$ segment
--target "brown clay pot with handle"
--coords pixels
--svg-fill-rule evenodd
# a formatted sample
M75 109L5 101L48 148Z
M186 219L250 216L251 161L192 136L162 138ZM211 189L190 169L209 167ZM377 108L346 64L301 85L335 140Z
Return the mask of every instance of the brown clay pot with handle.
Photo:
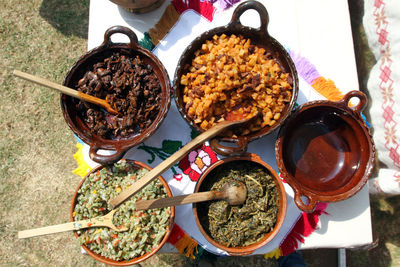
M275 147L277 164L282 176L295 192L295 203L302 210L306 212L313 212L318 201L327 202L334 202L346 199L357 193L366 183L373 169L375 160L375 149L370 131L361 116L361 112L368 102L365 94L359 91L350 91L339 102L327 101L314 101L301 105L287 120L280 130ZM358 103L353 107L349 107L351 98L358 98ZM302 197L308 198L305 202Z
M166 0L109 0L112 2L122 7L128 11L131 12L139 14L146 13L151 11L161 6L165 1Z
M205 131L197 125L193 121L185 112L185 105L183 101L183 94L184 86L180 84L181 76L186 73L188 68L191 64L196 52L207 40L211 40L214 35L228 34L242 35L245 38L249 38L253 44L263 48L267 51L271 53L283 71L287 72L292 80L292 96L290 101L282 112L280 117L273 126L266 126L259 130L249 134L236 137L225 137L221 136L213 139L210 143L213 150L222 155L239 155L244 153L247 149L247 144L251 141L262 137L269 134L279 127L290 113L296 103L298 92L298 78L295 66L290 56L283 46L275 39L269 35L267 28L269 22L269 18L267 10L261 3L254 1L248 1L241 4L236 8L228 25L212 29L204 33L195 39L186 49L178 62L173 84L175 102L180 113L189 125L199 132ZM251 9L256 10L260 17L261 24L260 28L252 28L244 26L240 22L240 17L245 11ZM234 143L234 146L224 145L222 142Z
M139 134L135 134L125 138L107 139L93 133L83 119L81 114L77 112L72 97L62 94L60 99L62 111L65 119L68 125L77 136L84 142L90 146L90 158L95 161L102 164L108 164L113 163L121 159L127 150L143 142L155 132L166 116L170 106L170 96L171 90L169 77L163 65L154 54L139 45L137 37L135 33L127 27L119 26L115 26L108 29L104 35L104 43L83 55L72 67L68 73L64 81L64 86L75 88L78 82L91 67L95 64L102 61L114 52L128 53L133 57L137 55L144 63L150 65L158 78L161 85L161 100L160 109L155 119L150 126L142 130ZM129 37L130 43L112 43L111 36L117 33L121 33ZM98 153L99 149L111 150L116 153L109 155L103 155Z
M118 261L107 258L93 251L86 246L82 244L82 248L92 257L98 261L108 265L119 266L131 266L138 263L143 261L149 258L159 251L162 247L167 241L171 233L174 222L175 216L175 207L171 206L171 212L169 221L169 225L163 238L158 246L153 249L149 252L139 257L133 258L129 260ZM105 166L98 166L86 175L81 181L77 187L72 199L70 210L70 221L73 222L74 220L74 214L73 216L78 195L78 191L81 187L87 177L91 174L101 170ZM151 167L141 162L136 161L132 160L125 160L138 168L143 168L151 170ZM172 197L172 193L169 186L165 180L160 176L157 177L163 185L166 190L169 197ZM76 231L74 234L77 239L79 236Z
M270 173L273 178L278 192L279 204L278 211L274 228L258 241L250 245L241 247L228 247L217 242L208 234L201 222L200 218L208 215L204 213L204 209L201 208L202 203L193 203L193 211L196 223L201 233L207 240L209 242L216 247L225 251L233 256L243 256L252 254L256 250L268 244L276 235L279 231L282 225L286 215L287 203L286 193L282 182L279 176L273 168L261 159L258 155L250 153L246 153L240 156L224 158L211 165L200 177L196 184L194 193L206 191L209 186L213 184L214 172L218 170L219 167L223 167L224 164L234 162L248 162L252 164L254 163L260 166Z

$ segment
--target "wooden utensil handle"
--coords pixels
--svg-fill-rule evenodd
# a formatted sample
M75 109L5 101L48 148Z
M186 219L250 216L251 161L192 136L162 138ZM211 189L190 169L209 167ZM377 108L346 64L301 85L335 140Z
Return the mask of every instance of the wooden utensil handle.
M12 73L16 76L26 80L46 87L57 90L64 94L79 98L79 92L70 88L64 86L56 83L54 83L43 78L32 75L21 71L16 70Z
M12 73L16 76L34 83L53 89L57 90L62 93L73 97L78 98L83 100L103 107L113 114L117 114L118 112L117 111L112 109L108 102L104 100L78 91L62 85L60 84L54 83L43 78L32 75L21 71L16 70Z
M78 223L76 222L70 222L68 223L67 223L37 228L21 231L18 232L18 238L27 238L37 236L50 234L62 232L66 231L70 231L80 229L75 227L75 223Z
M158 199L144 200L136 202L136 207L135 205L136 210L142 210L156 208L162 208L172 206L194 203L212 200L216 199L220 199L224 197L224 195L222 192L212 191L207 192L203 192L172 197L162 198Z
M215 125L215 126L199 135L179 150L150 171L144 176L137 181L131 186L126 190L122 192L115 198L110 201L110 205L114 208L121 204L124 201L139 191L162 173L168 169L181 159L190 151L195 147L209 139L215 136L225 129L236 124L244 122L242 121L225 121Z

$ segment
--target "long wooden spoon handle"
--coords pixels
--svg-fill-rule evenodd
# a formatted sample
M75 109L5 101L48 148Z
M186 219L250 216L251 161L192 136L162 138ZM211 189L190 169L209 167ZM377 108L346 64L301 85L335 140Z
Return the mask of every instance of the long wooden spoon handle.
M14 70L13 74L16 76L26 80L46 87L57 90L64 94L79 98L80 98L78 95L78 91L56 83L54 83L43 78L32 75L18 70Z
M123 231L128 229L124 227L117 228L112 222L113 217L116 210L113 210L103 216L82 220L44 227L31 229L18 232L18 238L27 238L37 236L50 234L62 232L66 231L77 230L85 228L94 227L105 226L117 231Z
M136 202L135 206L136 210L143 210L157 208L162 208L172 206L194 203L212 200L216 199L220 199L224 197L224 195L222 192L214 191L210 191L208 192L203 192L172 197L162 198L158 199L144 200Z
M70 222L62 224L55 225L38 228L31 229L20 231L18 233L18 238L27 238L37 236L50 234L68 231L77 230L82 228L83 227L79 227L79 221L75 222Z
M219 123L210 129L204 132L191 141L157 166L150 171L144 176L138 180L131 186L126 190L122 191L118 196L110 201L110 205L114 208L139 191L157 177L172 166L181 159L190 151L195 147L213 137L217 135L222 131L236 124L243 123L243 120L239 121L226 121Z
M107 109L109 112L113 114L117 114L118 112L111 107L108 102L102 99L86 94L82 93L78 91L62 85L55 83L52 82L43 78L32 75L18 70L14 70L13 73L16 76L26 80L46 87L57 90L64 94L77 98L81 99L88 102L101 106Z

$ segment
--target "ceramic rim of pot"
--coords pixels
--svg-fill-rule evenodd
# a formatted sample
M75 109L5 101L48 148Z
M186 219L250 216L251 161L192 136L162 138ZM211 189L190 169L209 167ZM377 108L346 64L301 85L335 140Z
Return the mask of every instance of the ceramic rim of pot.
M361 190L366 183L373 170L375 159L375 148L370 130L361 116L362 111L366 105L367 101L365 94L359 91L350 91L340 100L336 102L327 100L321 100L308 102L298 107L289 117L280 130L275 145L275 155L279 170L282 176L285 180L293 189L295 193L294 199L297 206L303 211L308 212L312 212L315 208L318 201L327 202L337 202L351 197ZM368 153L367 157L362 161L364 164L361 169L362 173L356 173L357 177L350 177L348 182L342 187L336 189L320 191L309 187L303 184L290 174L286 166L283 146L287 142L285 138L287 133L292 125L299 121L303 112L310 112L314 109L320 109L325 108L338 111L338 113L347 115L352 124L356 126L358 132L363 134L357 137L365 143L367 143L367 147L359 148L364 152L361 155ZM351 98L356 97L360 100L357 105L351 108L348 106ZM306 203L302 200L302 196L306 198L308 203ZM355 183L353 186L350 182Z
M219 160L213 164L203 173L201 175L195 186L195 194L199 190L201 185L207 178L208 174L218 167L226 163L237 161L248 161L260 165L268 171L274 179L275 184L279 195L279 207L274 228L261 239L258 241L248 246L236 247L228 247L217 242L207 233L201 224L199 218L197 208L197 204L193 202L192 208L196 223L201 233L207 240L209 242L216 247L225 251L233 256L244 256L250 254L269 243L276 235L279 231L282 225L286 215L287 202L285 189L279 176L274 169L257 155L252 153L247 153L240 156L230 157Z
M142 131L127 138L109 139L103 138L91 132L89 128L75 109L72 97L61 94L60 101L64 118L67 124L70 128L82 141L90 146L89 154L91 159L101 164L108 164L116 162L122 158L127 150L141 143L155 133L164 120L170 108L171 89L169 76L163 65L159 59L149 51L139 45L137 37L135 33L127 27L119 26L115 26L108 29L104 35L104 42L99 46L86 53L77 60L68 72L64 81L64 86L73 88L79 79L91 68L91 64L101 61L108 56L115 52L127 51L133 55L138 55L144 63L151 65L160 82L162 94L161 97L160 110L152 124ZM129 37L130 43L112 43L111 36L117 33L121 33ZM116 151L111 155L104 155L97 152L101 149Z
M298 78L295 66L290 56L284 47L275 39L269 35L267 28L269 21L269 16L267 10L261 3L254 1L247 1L239 5L235 10L232 16L230 23L225 26L215 28L205 32L192 41L190 45L185 49L179 60L174 76L173 86L175 103L181 115L188 124L194 129L199 132L204 132L185 112L182 98L183 86L180 85L180 78L185 73L187 64L190 64L194 56L195 51L199 49L206 40L210 40L214 35L229 34L241 35L245 38L250 38L254 44L264 48L273 54L274 58L285 72L289 73L292 80L292 95L290 103L287 104L278 121L272 126L267 126L253 133L235 138L231 137L214 138L209 142L214 151L221 155L228 156L239 155L245 153L249 142L269 134L279 127L283 123L294 107L298 94ZM240 23L240 17L245 11L250 9L254 9L259 13L260 17L261 25L258 29L245 26ZM224 142L235 143L236 147L222 145L220 142Z
M109 0L112 2L120 6L128 11L133 13L140 14L146 13L154 10L161 6L165 1L166 0L148 0L144 1L130 0Z
M81 245L84 250L93 258L103 263L115 266L129 266L144 261L152 256L161 249L161 248L167 241L171 233L174 222L175 216L175 207L171 205L171 212L169 222L171 223L167 226L166 233L161 241L157 247L151 251L139 257L134 258L130 260L117 261L104 257L99 254L94 252L84 245ZM84 182L87 177L91 174L96 172L105 167L101 165L91 170L83 179L82 179L74 193L71 204L70 211L70 219L73 223L74 219L73 214L78 194L78 191ZM128 162L140 168L144 168L148 170L152 169L151 167L139 161L124 159ZM162 176L159 176L158 179L163 185L166 190L169 197L172 197L172 193L169 186ZM75 237L78 238L79 236L75 230L74 233Z

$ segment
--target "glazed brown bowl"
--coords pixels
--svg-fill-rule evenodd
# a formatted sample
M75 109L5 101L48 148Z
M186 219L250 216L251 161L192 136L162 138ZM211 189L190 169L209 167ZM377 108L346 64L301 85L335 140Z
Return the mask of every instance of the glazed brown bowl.
M201 233L207 240L209 242L216 247L225 251L231 255L236 256L242 256L251 254L256 250L264 246L272 240L279 231L285 218L287 205L286 194L282 181L274 169L261 159L258 155L250 153L246 153L240 156L226 158L218 161L209 167L200 177L195 188L195 192L209 191L212 185L215 181L215 177L214 173L220 168L225 168L226 164L245 162L246 164L260 166L265 170L270 173L274 180L278 194L279 204L275 225L272 230L258 241L248 246L234 247L228 247L214 240L209 233L206 226L202 224L202 218L206 218L208 215L205 208L206 202L193 204L193 211L196 223Z
M327 202L333 202L346 199L357 193L366 183L373 169L375 156L375 150L370 131L360 114L367 102L366 95L359 91L351 91L345 95L343 99L337 102L329 101L313 101L300 106L288 119L280 130L275 148L278 167L283 177L294 190L296 205L302 210L308 212L313 211L318 201ZM359 98L359 103L352 108L348 106L352 97ZM308 198L308 203L303 203L302 196Z
M150 126L138 133L125 138L107 139L92 132L85 122L81 113L76 110L75 101L72 97L63 94L60 99L62 112L68 125L75 134L84 142L90 146L90 150L89 154L91 159L102 164L108 164L113 163L122 158L127 150L141 143L153 134L160 125L166 116L170 106L170 98L171 90L169 77L162 63L149 51L139 45L137 37L133 31L128 28L121 26L115 26L110 28L105 32L104 41L101 45L83 55L72 67L69 71L64 81L64 85L71 88L76 88L77 83L92 66L96 63L101 62L106 58L112 55L113 52L119 52L122 54L128 54L133 57L139 56L144 63L150 65L158 78L161 85L161 101L160 110L155 119ZM131 43L112 43L111 36L116 33L121 33L129 37ZM98 153L98 149L111 150L116 152L111 155L103 155Z
M165 0L109 0L112 2L118 5L131 12L140 14L149 12L159 7L163 4Z
M236 8L228 25L210 30L197 37L186 49L180 58L174 77L173 87L174 91L174 98L179 112L189 125L199 132L205 131L194 123L185 111L185 105L183 101L183 94L184 86L180 84L181 77L188 71L196 52L207 40L211 40L214 35L228 34L242 35L245 38L249 38L253 44L264 49L268 52L272 54L274 60L277 61L282 71L288 73L292 81L292 96L289 103L287 103L279 118L273 126L266 126L255 132L237 137L219 137L212 140L211 143L213 150L222 155L239 155L245 152L247 148L247 144L251 141L267 135L279 127L285 120L290 113L296 103L298 92L298 78L295 66L291 58L286 50L279 42L269 35L267 28L269 20L268 12L261 3L254 1L249 1L241 4ZM261 24L259 29L243 26L239 19L244 12L250 9L254 9L259 13ZM221 144L221 142L235 143L234 147Z
M107 258L91 250L86 246L82 244L82 248L92 257L97 260L101 262L109 265L120 266L128 266L136 264L147 259L159 251L166 242L169 237L174 223L175 211L175 207L171 205L171 213L169 221L169 225L167 228L165 235L158 246L154 249L147 253L139 257L134 258L129 260L118 261ZM73 214L77 200L78 195L78 191L81 187L87 177L92 173L94 173L102 169L105 166L98 166L90 172L82 179L77 188L73 196L70 211L70 220L74 222L74 218ZM132 160L125 160L138 168L143 168L151 170L151 167L141 162L136 161ZM163 185L166 190L169 197L172 197L172 193L169 186L165 180L160 176L158 178ZM75 230L74 233L75 237L78 238L79 236Z

